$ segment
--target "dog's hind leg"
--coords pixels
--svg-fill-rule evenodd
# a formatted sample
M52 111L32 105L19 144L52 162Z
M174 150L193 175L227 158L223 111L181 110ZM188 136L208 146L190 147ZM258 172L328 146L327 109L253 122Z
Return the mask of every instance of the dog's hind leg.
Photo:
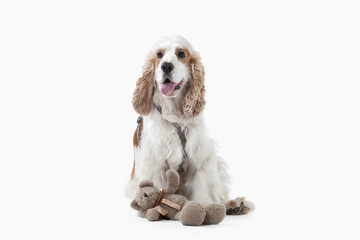
M226 214L229 215L240 215L248 213L254 211L255 207L255 205L250 201L244 199L246 198L243 197L239 197L233 200L230 200L225 203L226 210Z

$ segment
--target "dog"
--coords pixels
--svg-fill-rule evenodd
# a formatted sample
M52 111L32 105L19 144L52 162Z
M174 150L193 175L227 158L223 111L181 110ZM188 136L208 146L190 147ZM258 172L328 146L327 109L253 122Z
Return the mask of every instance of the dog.
M203 111L206 104L204 78L205 72L199 55L188 41L180 36L167 36L162 38L157 42L149 53L143 68L142 76L137 80L132 102L134 110L140 115L133 140L134 150L134 160L132 173L126 188L126 195L133 199L137 189L138 183L144 180L151 180L158 189L166 188L166 171L171 168L180 172L182 186L179 191L189 199L195 201L203 203L222 203L226 206L227 214L243 214L254 210L254 205L243 198L237 198L229 201L229 178L225 161L217 154L213 140L208 137L204 121Z

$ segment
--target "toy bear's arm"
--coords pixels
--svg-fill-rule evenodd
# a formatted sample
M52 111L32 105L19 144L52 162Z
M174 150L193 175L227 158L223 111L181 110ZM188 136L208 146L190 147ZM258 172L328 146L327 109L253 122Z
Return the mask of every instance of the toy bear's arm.
M177 191L180 181L180 177L177 171L173 170L169 170L166 172L167 178L167 187L165 188L165 192L169 194L175 193Z
M156 221L160 219L160 214L156 209L152 208L150 209L148 209L145 215L146 218L150 221Z

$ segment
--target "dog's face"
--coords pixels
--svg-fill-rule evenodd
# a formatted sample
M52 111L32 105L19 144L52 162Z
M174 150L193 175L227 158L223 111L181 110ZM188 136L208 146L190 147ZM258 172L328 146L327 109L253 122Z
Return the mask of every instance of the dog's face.
M157 84L158 88L163 96L173 98L177 96L179 92L184 89L182 87L186 85L190 79L191 67L191 55L188 49L183 46L181 46L177 43L169 42L164 42L161 47L155 51L156 55L155 66L155 80Z
M143 69L143 73L142 77L138 79L133 97L133 108L141 115L148 115L153 109L153 96L156 91L160 91L163 97L168 98L174 98L181 96L183 114L185 118L191 118L197 116L203 109L205 105L204 69L199 56L193 49L190 43L180 36L169 36L162 39L156 43L149 55ZM178 94L181 92L185 94Z

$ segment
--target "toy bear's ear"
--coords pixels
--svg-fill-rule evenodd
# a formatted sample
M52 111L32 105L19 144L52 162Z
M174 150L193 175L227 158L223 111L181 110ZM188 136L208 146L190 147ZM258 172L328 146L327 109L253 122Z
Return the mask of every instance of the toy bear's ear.
M150 180L146 180L141 182L140 182L139 186L140 188L149 186L150 187L154 187L154 186L153 182L149 181Z
M131 207L136 210L140 211L144 211L143 210L137 203L136 200L133 200L131 203Z

